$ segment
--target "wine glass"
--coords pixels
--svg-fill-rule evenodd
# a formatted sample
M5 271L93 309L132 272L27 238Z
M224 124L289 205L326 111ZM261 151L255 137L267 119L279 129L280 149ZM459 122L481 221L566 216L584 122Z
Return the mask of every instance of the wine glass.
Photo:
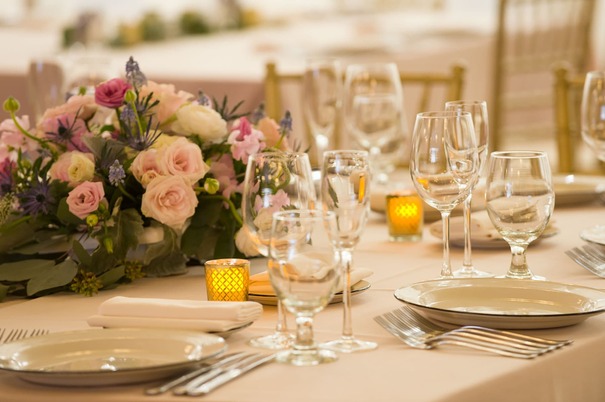
M341 102L341 88L342 88L340 63L335 59L311 59L307 61L303 79L303 96L302 100L304 116L310 127L311 133L315 141L316 155L318 166L322 165L323 152L334 147L335 139L335 129Z
M312 325L314 315L326 306L336 290L341 278L338 253L334 250L334 242L337 237L336 219L333 212L324 213L320 210L287 210L274 214L269 252L269 273L271 282L276 291L277 296L287 310L295 315L297 324L296 339L291 349L277 355L278 361L299 366L306 366L335 361L337 357L335 353L329 350L319 349L314 341Z
M512 254L511 264L505 277L521 279L544 279L544 278L533 275L526 262L526 250L529 244L540 236L546 227L554 209L554 193L549 162L546 153L534 151L503 151L491 153L486 186L486 197L487 209L490 219L502 237L509 243Z
M587 73L584 85L581 106L581 130L583 139L595 153L599 160L605 161L605 71L592 71Z
M403 103L403 92L397 67L393 62L383 64L351 64L346 68L343 101L343 112L345 127L352 136L357 145L369 152L372 167L377 183L386 184L389 178L389 174L395 170L396 163L400 158L405 141L403 133L404 122Z
M285 209L312 209L316 207L316 196L308 154L292 152L268 151L250 155L248 162L244 182L244 190L242 202L243 223L247 229L260 254L268 257L268 247L271 236L272 218L273 213ZM283 349L290 346L294 338L288 331L285 316L281 305L278 301L278 321L275 332L269 335L249 340L252 346L270 349Z
M472 117L479 160L478 172L479 178L484 169L488 151L488 139L489 135L488 128L488 114L486 101L481 100L477 101L471 101L460 100L446 102L445 107L446 111L470 112ZM462 268L453 272L454 277L490 277L494 275L488 272L477 270L474 266L472 260L471 229L471 212L473 189L471 191L463 204L464 238L464 254Z
M336 215L338 234L337 248L340 256L344 271L343 294L344 314L342 335L339 339L328 342L322 345L326 348L342 352L352 352L377 348L377 343L357 339L353 336L351 313L351 282L350 275L352 267L352 257L354 248L359 241L367 220L370 195L370 184L371 178L368 151L340 150L336 151L327 151L324 155L324 160L322 168L321 198L324 211L333 211Z
M426 112L417 114L412 137L412 149L410 163L410 171L413 183L420 197L430 206L440 211L442 217L443 233L443 259L441 273L441 277L446 278L453 277L450 260L449 237L449 219L451 212L457 205L468 197L478 178L478 169L479 163L472 118L470 112Z

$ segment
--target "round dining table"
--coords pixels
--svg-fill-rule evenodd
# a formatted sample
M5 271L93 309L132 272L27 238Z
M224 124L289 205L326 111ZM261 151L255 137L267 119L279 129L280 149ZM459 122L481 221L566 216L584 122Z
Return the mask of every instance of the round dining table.
M575 325L555 328L522 329L518 332L550 338L574 340L572 344L533 359L515 359L453 346L442 346L429 350L412 349L377 324L373 317L403 306L393 293L398 289L418 282L438 278L442 258L442 241L430 233L431 223L426 221L422 240L414 242L390 242L384 213L372 211L365 232L354 253L354 266L369 268L374 273L365 279L371 285L368 290L356 293L352 298L353 327L355 335L378 343L378 349L359 353L340 354L337 362L310 367L298 367L277 363L266 364L205 396L205 400L222 401L391 401L605 401L605 383L602 379L605 368L605 315L595 315ZM54 332L90 329L86 319L95 314L103 301L116 296L206 300L203 267L191 267L185 275L160 278L145 278L87 297L67 292L26 300L9 298L0 304L0 328L45 329ZM573 192L556 206L550 223L556 234L530 245L526 258L533 272L552 281L605 290L605 280L590 273L566 256L565 251L584 244L579 232L600 223L605 224L605 209L598 195L574 198ZM155 397L144 395L144 388L159 382L112 386L50 386L28 382L12 372L0 370L0 401L118 402L187 400L191 397L175 396L170 393ZM251 338L271 333L274 329L277 317L276 307L266 305L261 317L250 326L225 338L229 351L259 351L246 344ZM339 338L342 326L343 303L333 303L315 316L315 339L320 342ZM500 275L505 273L510 263L510 250L506 247L474 247L472 260L477 268ZM455 269L461 267L463 250L455 246L451 250L452 263ZM265 270L266 259L252 259L252 274ZM288 315L290 329L294 327L293 317Z

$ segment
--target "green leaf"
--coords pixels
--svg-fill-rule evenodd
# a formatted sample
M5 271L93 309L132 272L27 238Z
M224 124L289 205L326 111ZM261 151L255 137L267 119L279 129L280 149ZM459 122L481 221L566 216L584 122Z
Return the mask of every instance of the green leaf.
M30 279L27 285L27 295L31 296L44 291L61 287L69 284L77 273L77 265L72 259L66 259L65 261L48 269L34 277Z
M7 229L10 222L0 228L0 253L13 251L16 248L31 242L35 235L35 225L31 223L22 223L9 229L5 232L3 232L3 228L7 227Z
M8 292L10 287L0 284L0 302L3 301L6 296Z
M82 265L87 266L87 267L92 265L93 261L91 256L88 252L79 241L75 240L73 241L72 242L72 249L76 258Z
M102 282L104 289L112 285L124 277L125 273L125 266L121 265L117 267L108 271L102 275L97 278Z
M52 268L55 264L54 260L34 259L30 259L21 261L1 264L0 267L0 280L7 281L25 281L43 273Z
M164 237L162 241L148 246L143 260L146 275L151 277L164 276L186 273L186 258L179 246L178 237L177 233L169 227L164 225Z

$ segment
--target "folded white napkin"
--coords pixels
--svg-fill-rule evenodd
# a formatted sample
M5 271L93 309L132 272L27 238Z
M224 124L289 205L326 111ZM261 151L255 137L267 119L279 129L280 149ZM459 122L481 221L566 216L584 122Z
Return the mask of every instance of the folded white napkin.
M275 295L275 292L271 284L268 272L265 271L260 273L250 276L249 292L253 294L264 295ZM373 274L373 271L363 268L355 268L351 270L351 284L353 285L365 278ZM342 291L344 287L343 281L337 289L337 292Z
M98 314L89 317L87 321L90 326L116 327L157 328L173 328L197 330L208 332L216 332L227 331L242 326L259 318L262 313L262 305L255 302L231 302L161 299L155 298L134 298L119 296L107 300L99 306Z
M492 223L486 210L473 212L471 215L471 238L477 240L483 241L493 239L502 239L499 233ZM450 218L450 240L463 239L464 237L464 221L462 216ZM439 238L442 238L442 221L431 224L430 229L431 234Z

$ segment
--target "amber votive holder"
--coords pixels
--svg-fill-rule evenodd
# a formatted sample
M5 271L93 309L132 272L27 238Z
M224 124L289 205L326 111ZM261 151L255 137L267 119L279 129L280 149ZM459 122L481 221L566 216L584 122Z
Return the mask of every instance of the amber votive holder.
M401 191L395 191L387 194L386 199L386 211L389 234L390 241L418 241L422 239L423 225L424 220L423 211L423 201L414 190L403 190Z
M208 301L244 301L248 300L249 283L249 270L250 264L248 260L231 258L233 259L221 259L209 260L205 262L205 275L207 294Z

